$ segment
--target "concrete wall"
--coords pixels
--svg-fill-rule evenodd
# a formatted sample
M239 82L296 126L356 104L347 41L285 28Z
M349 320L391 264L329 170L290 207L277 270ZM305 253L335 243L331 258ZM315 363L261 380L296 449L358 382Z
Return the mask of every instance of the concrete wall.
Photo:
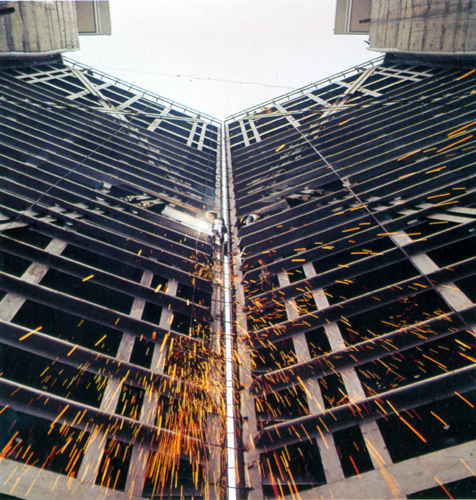
M24 1L14 2L0 2L0 57L31 57L48 55L68 51L79 50L78 33L76 19L75 3L71 1L48 2L44 1Z
M443 2L422 2L416 3L409 0L372 0L370 35L370 50L385 52L404 52L447 55L476 55L476 5L470 0L447 0Z

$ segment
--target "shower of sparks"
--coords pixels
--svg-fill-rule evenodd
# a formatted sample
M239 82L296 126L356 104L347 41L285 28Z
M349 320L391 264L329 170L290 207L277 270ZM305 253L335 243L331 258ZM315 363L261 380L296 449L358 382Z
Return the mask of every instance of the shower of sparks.
M237 443L248 438L246 453L266 442L256 463L247 464L248 471L256 466L271 497L300 499L300 492L324 484L316 441L327 450L334 446L345 476L362 476L378 469L394 498L400 498L400 487L387 468L389 459L402 460L441 449L443 444L464 438L465 417L474 420L475 396L470 384L455 392L447 381L458 370L468 369L476 364L476 334L450 305L449 294L461 293L460 283L468 274L454 250L442 256L434 249L435 258L447 259L439 266L428 257L436 271L424 275L412 255L403 254L405 247L460 226L452 210L466 195L466 187L457 182L443 190L436 185L421 193L421 201L430 215L454 217L435 222L419 216L405 230L393 231L374 215L387 206L396 207L392 221L408 216L400 196L383 200L381 206L356 197L348 180L339 189L328 193L329 223L336 231L314 230L314 221L295 219L275 225L259 249L242 248L245 305L235 298L232 307L246 316L245 324L233 324L241 350L249 357L250 381L233 380L236 407L250 399L258 433L247 436L249 421L236 426ZM82 319L75 334L63 333L63 352L25 371L3 362L1 377L10 384L12 405L0 408L0 420L4 430L0 459L59 473L48 492L55 490L61 474L73 494L80 482L126 492L128 496L203 498L226 496L227 416L224 339L219 313L215 318L216 328L200 315L198 306L208 301L194 283L192 296L182 300L193 316L188 317L173 309L164 282L150 288L161 305L156 308L167 320L166 332L158 328L132 340L146 345L144 357L158 361L152 369L131 361L135 346L116 359L111 355L114 333L91 333ZM420 177L423 184L453 173L450 160L440 153L462 154L473 135L451 142L476 124L474 120L438 138L438 133L419 150L408 144L394 161L396 185ZM217 253L205 254L194 248L185 259L193 265L193 280L200 278L219 288L224 285L222 265ZM446 387L444 397L403 404L397 394L407 394L434 378ZM50 421L34 416L28 422L14 406L22 406L24 385L32 387L30 406L50 413ZM55 333L39 327L17 338L23 348L38 352L38 344ZM423 163L427 154L447 165L409 172L407 166ZM4 481L12 496L23 478L20 465ZM149 256L143 242L126 239L138 261ZM281 144L272 153L286 162L294 144ZM99 273L78 280L85 291L92 290ZM234 349L231 356L235 368L246 362ZM390 442L384 449L371 432L379 433ZM370 422L376 426L364 435L359 425ZM285 251L273 242L274 234L285 240ZM240 468L236 467L237 483L245 482ZM117 317L113 325L119 329L126 322ZM448 489L435 477L435 481L451 499ZM298 202L308 203L311 197L306 192ZM26 496L31 493L38 476L30 484ZM466 469L475 474L471 466L461 459ZM318 283L331 276L323 289ZM330 175L336 167L325 166ZM185 245L186 238L172 245ZM470 77L474 70L457 78ZM406 440L412 445L402 451Z

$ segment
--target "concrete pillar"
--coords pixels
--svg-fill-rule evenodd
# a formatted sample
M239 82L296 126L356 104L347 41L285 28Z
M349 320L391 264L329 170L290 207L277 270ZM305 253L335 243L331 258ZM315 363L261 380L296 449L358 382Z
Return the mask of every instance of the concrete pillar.
M97 431L100 438L90 439L85 452L80 468L78 476L87 482L94 482L98 472L107 438L102 431ZM125 380L110 379L107 384L101 403L100 410L109 413L115 413L121 392L122 385ZM135 336L125 332L122 337L116 356L117 359L128 362L134 346ZM131 308L130 316L140 320L145 304L144 299L135 298ZM141 285L146 286L150 286L153 276L151 272L144 271L141 281ZM128 482L126 486L126 490L131 488L132 478L128 476ZM145 403L147 398L143 398ZM142 493L141 488L139 497ZM144 413L144 407L141 412Z
M458 288L456 284L450 282L445 285L434 285L437 291L451 308L457 312L469 307L473 305L472 301ZM409 256L409 259L422 275L426 275L439 270L439 266L425 253ZM403 232L400 232L395 235L391 235L392 239L397 246L402 247L409 244L413 241L410 237Z
M127 478L126 490L131 498L140 498L142 495L149 454L149 447L145 446L140 443L135 443L133 449L131 459L131 470ZM143 423L154 425L156 420L157 408L160 395L151 385L145 391L144 398L139 419ZM167 345L154 344L150 369L155 373L163 374L167 350ZM141 319L145 305L145 301L141 299L135 299L131 312L131 316ZM163 309L159 325L160 328L170 329L170 324L171 311ZM140 283L144 286L150 287L153 277L152 273L145 271ZM166 291L167 295L175 295L177 288L176 282L169 282Z
M236 324L238 341L237 345L240 382L243 388L240 392L241 396L242 436L243 446L245 450L244 455L244 467L245 483L250 490L248 500L263 500L262 483L262 477L259 469L260 455L261 450L254 448L253 438L257 433L257 427L256 412L254 398L250 393L249 388L252 383L251 366L250 354L247 345L248 332L247 325L246 316L243 310L245 301L242 289L239 285L236 289ZM238 283L242 276L239 271L235 278ZM235 262L235 273L239 266Z
M374 420L360 424L360 428L375 470L380 471L392 495L392 497L398 499L406 497L400 486L397 482L387 470L393 463L376 421Z
M77 477L86 485L93 485L95 482L107 440L107 434L101 429L94 427L90 434L90 438L86 448Z
M332 434L326 434L316 439L316 443L319 449L322 463L325 473L327 482L330 483L344 479L344 475L334 442ZM314 415L325 411L325 406L317 378L310 378L302 381L310 413ZM309 361L312 359L307 342L305 334L304 333L293 336L293 343L298 363ZM286 308L289 319L297 319L299 315L294 299L288 299ZM286 286L290 284L289 278L286 272L278 273L278 278L280 287ZM311 271L308 264L303 267L306 278ZM313 274L316 274L312 265L311 265ZM315 296L316 305L319 306ZM292 302L292 306L287 304ZM342 338L339 331L340 340Z
M322 438L317 439L319 445L328 483L344 480L344 476L332 434L327 434ZM343 368L340 372L347 393L351 402L355 403L362 400L366 397L358 377L354 368ZM386 463L391 464L391 460L386 449L385 444L376 423L361 424L361 431L368 433L367 437L373 445L375 451L385 458ZM339 351L346 348L345 343L336 321L324 326L324 328L333 352ZM329 307L329 303L326 295L323 289L313 290L314 299L319 310ZM316 275L314 267L311 263L307 263L303 266L306 277L311 277ZM317 399L314 404L319 406ZM322 407L324 405L321 396Z
M11 322L22 306L23 306L27 299L16 293L8 293L0 302L0 319L6 322ZM23 281L34 284L39 284L50 268L47 266L39 263L33 262L24 273L21 278ZM45 251L52 254L59 255L63 252L67 245L67 243L58 239L53 239L45 249Z

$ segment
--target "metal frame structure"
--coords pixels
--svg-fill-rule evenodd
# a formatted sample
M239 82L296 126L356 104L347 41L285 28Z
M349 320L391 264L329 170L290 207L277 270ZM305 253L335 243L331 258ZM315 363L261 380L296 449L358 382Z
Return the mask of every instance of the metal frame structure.
M239 368L236 385L240 419L239 442L243 450L240 481L243 498L427 498L444 497L449 490L466 487L476 492L474 446L476 334L475 239L476 209L474 163L475 156L474 63L461 68L416 58L411 63L394 56L320 85L301 90L230 118L225 124L230 164L231 207L233 223L237 359Z
M1 494L12 498L53 497L158 498L227 498L227 465L236 443L236 488L237 499L298 498L419 498L476 487L474 445L476 335L475 316L476 213L474 63L386 56L232 116L224 123L67 59L1 70L0 123L0 402Z
M133 498L224 498L226 489L226 420L224 402L223 286L223 236L219 225L221 209L221 128L215 120L75 63L57 61L42 65L5 69L0 73L1 99L0 165L2 180L0 191L0 363L0 426L2 481L0 493L26 499L34 486L36 497L100 495L119 500Z

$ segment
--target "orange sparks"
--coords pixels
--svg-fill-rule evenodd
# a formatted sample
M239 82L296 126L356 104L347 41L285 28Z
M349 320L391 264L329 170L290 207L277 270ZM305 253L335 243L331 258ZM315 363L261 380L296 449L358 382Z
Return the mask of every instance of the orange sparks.
M22 341L35 333L42 329L41 325L40 327L39 327L25 335L18 340L21 341Z
M418 431L401 416L399 414L399 418L415 433L423 442L427 443L427 441Z
M84 282L89 280L95 276L93 275L89 275L89 276L83 279L82 281Z
M454 499L453 498L449 492L445 487L438 479L436 476L435 479L438 483L441 488L443 489L450 499Z
M476 474L466 462L462 459L461 460L461 461L468 469L476 478Z
M435 195L427 197L427 199L430 199L439 197L446 196L450 195L450 193L445 193L443 194Z
M444 169L445 168L447 167L445 166L443 167L438 168L425 172L425 174L427 174L437 172L438 172Z
M69 405L66 405L64 409L60 412L53 422L50 424L50 428L52 429L54 425L61 417L67 410L69 407Z
M349 458L352 463L353 466L358 476L360 477L360 473L351 455L349 455Z
M443 423L446 426L450 425L448 424L436 414L432 411L430 413Z
M470 135L465 138L455 142L437 151L437 153L439 153L451 147L467 140L473 137L473 135Z
M67 356L70 356L78 346L79 345L75 345L67 354Z
M417 150L397 159L397 161L403 160L404 159L408 157L421 151L421 149L420 149L418 150Z
M391 401L387 401L387 403L398 416L400 416L399 413L390 402Z
M455 394L458 396L464 401L471 407L474 408L474 405L471 403L460 394L459 393L455 391Z
M468 76L474 72L476 71L476 70L472 69L474 70L472 70L457 78L456 81L457 81Z
M448 136L452 136L457 133L464 130L470 126L476 124L476 121L474 121L454 131L449 133Z
M476 363L476 359L467 355L464 354L460 352L457 353L462 356L463 357L464 357L473 362Z
M98 346L107 336L108 335L104 335L100 340L99 339L95 345L96 346Z

